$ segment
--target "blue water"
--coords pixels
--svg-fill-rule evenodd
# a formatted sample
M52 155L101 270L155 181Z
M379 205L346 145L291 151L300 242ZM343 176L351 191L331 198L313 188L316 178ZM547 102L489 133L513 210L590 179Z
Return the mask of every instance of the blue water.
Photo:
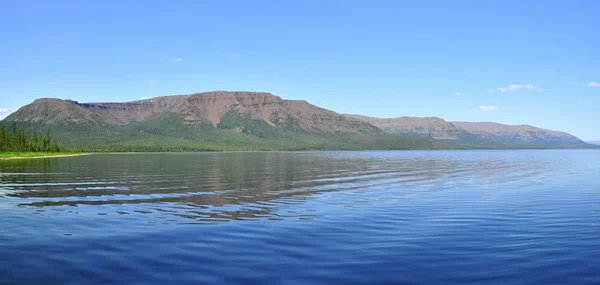
M0 161L0 284L515 284L600 284L600 150L515 150L509 151L302 152L158 154L111 154L32 160Z

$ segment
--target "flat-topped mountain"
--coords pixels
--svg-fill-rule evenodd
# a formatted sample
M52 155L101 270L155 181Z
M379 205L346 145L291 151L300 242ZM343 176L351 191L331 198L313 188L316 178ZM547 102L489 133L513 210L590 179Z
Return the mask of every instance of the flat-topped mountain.
M356 115L348 115L321 108L301 100L285 100L269 93L215 91L184 95L166 96L136 101L119 103L82 103L77 101L48 98L39 99L8 116L2 123L15 122L31 131L52 131L58 142L64 145L83 149L109 147L131 150L170 150L174 148L180 150L216 150L243 149L258 150L281 149L419 149L467 147L490 148L521 147L583 147L590 146L570 134L526 126L510 126L492 123L449 122L437 117L405 117L382 119Z
M129 125L133 123L139 123L165 115L175 115L180 116L185 124L218 127L222 121L227 121L228 127L244 129L244 125L241 121L231 122L232 119L240 118L244 120L252 120L264 123L274 128L328 134L350 133L355 134L384 134L381 130L368 123L341 115L335 112L314 106L305 101L293 100L284 100L269 93L247 92L233 92L218 91L185 95L167 96L137 101L121 103L80 103L76 101L44 98L39 99L24 107L7 117L5 121L32 122L43 124L53 124L86 123L116 125Z
M318 107L301 100L285 100L269 93L217 91L184 95L168 96L123 103L82 103L76 101L46 98L37 100L8 116L3 122L16 122L30 131L51 131L60 144L86 150L92 147L99 150L111 149L124 150L250 150L325 149L422 149L443 148L441 144L414 137L394 137L369 123Z
M397 135L411 135L422 136L438 140L457 140L461 134L467 131L438 117L410 117L388 118L376 118L359 115L346 115L352 118L358 119L372 124L386 132Z
M137 101L121 103L80 103L76 101L44 98L35 101L7 117L5 121L28 122L37 122L43 124L96 123L114 125L125 125L142 122L161 115L174 114L181 116L185 124L200 125L211 125L217 128L223 119L229 120L233 117L240 117L246 120L254 120L263 122L275 128L330 134L343 133L370 134L382 134L383 132L370 124L312 105L305 101L291 100L284 100L269 93L247 92L233 92L217 91L185 95L167 96ZM235 123L230 127L244 127Z
M403 136L416 136L456 145L469 146L515 146L548 147L585 147L589 145L576 137L568 133L544 129L526 125L507 125L489 122L449 122L443 119L435 117L426 117L422 118L412 117L386 118L376 118L357 115L347 115L350 117L362 120L370 123L388 133Z
M564 132L556 131L534 127L529 125L507 125L489 122L453 122L453 124L462 128L472 134L478 135L484 138L499 138L504 140L522 143L540 143L544 144L553 143L565 143L580 144L585 142L572 135Z

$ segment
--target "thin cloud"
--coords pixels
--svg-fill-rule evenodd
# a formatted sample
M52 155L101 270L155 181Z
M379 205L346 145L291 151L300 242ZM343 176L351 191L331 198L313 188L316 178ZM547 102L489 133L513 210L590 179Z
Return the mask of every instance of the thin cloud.
M5 108L0 108L0 120L1 120L8 116L9 114L9 110Z
M173 58L172 57L171 62L175 63L180 62L184 61L183 60L182 58Z
M455 92L457 93L453 93L453 95L457 96L461 96L466 95L465 93Z
M528 84L527 85L513 84L508 87L509 91L514 91L520 89L524 89L535 90L539 89L536 86Z
M503 93L515 91L522 89L529 90L534 90L540 92L544 91L543 90L542 88L539 88L534 85L528 84L512 84L507 87L503 87L497 88L496 90L490 89L487 90L491 92L497 91Z
M589 82L568 82L569 85L585 86L592 87L600 87L600 83L593 81Z
M155 83L155 80L153 79L149 80L148 79L148 83L152 84Z
M481 106L476 109L478 111L486 112L490 111L494 111L498 109L497 107L493 106Z

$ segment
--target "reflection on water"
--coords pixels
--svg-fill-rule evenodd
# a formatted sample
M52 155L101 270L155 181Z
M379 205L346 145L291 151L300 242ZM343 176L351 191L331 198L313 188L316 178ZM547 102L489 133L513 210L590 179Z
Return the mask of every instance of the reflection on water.
M303 217L311 213L300 213L283 216L273 211L278 204L301 203L313 195L329 192L348 192L347 194L392 187L414 189L420 193L428 193L419 187L439 180L444 184L460 183L466 177L477 180L481 183L498 183L510 176L512 180L521 179L528 182L550 165L541 158L537 161L512 161L508 158L499 156L491 160L460 161L460 167L456 167L458 157L436 156L423 157L411 156L350 155L340 152L336 153L237 153L102 155L89 156L68 160L22 160L0 166L3 194L7 199L3 203L13 203L22 206L46 207L115 204L119 205L136 204L135 211L168 215L199 221L221 219L221 221L244 218ZM402 199L415 193L408 191L396 193L391 199ZM127 210L118 210L121 215Z
M57 254L74 246L91 247L102 246L98 239L114 242L127 238L144 236L145 243L136 238L118 246L103 249L100 257L93 253L60 253L65 273L54 281L75 282L78 275L125 283L158 284L198 281L211 281L221 283L252 280L258 283L322 283L375 280L392 283L451 280L462 283L507 283L512 270L535 270L524 259L536 257L547 263L537 263L539 268L548 268L587 258L600 258L599 247L587 248L596 241L590 235L598 233L600 199L598 185L591 177L599 177L600 154L593 151L433 151L429 152L297 152L136 154L98 155L65 158L0 161L0 215L6 219L1 222L0 254L9 257L4 265L21 267L17 271L0 270L8 281L35 283L48 274L32 261L25 261L17 256L29 254L47 262L56 261ZM166 272L180 271L185 274L170 280L163 275L124 279L117 272L153 271L141 251L148 247L164 259L154 260ZM578 272L580 280L600 281L589 265L544 275L570 279L573 272ZM540 245L547 238L558 250L587 249L586 253L560 256L563 261L544 258L554 248ZM111 260L129 253L130 263L104 269ZM434 265L423 262L430 262L457 270L425 274ZM235 274L217 266L236 262L243 267ZM551 227L561 227L573 235L566 241ZM228 250L246 251L241 245L253 247L255 252L232 255ZM187 249L155 249L166 244L181 244ZM278 266L285 266L313 270L292 273ZM206 257L189 256L200 245ZM467 267L482 265L481 273L470 272ZM209 262L214 265L198 271L199 262ZM221 229L194 225L223 225ZM33 250L39 246L52 248L48 251ZM73 263L78 258L87 260L79 265ZM533 245L542 248L540 252L531 251ZM63 244L66 239L78 242L69 245ZM529 277L529 281L550 279ZM27 268L40 274L27 274ZM197 236L210 233L214 238ZM161 236L167 228L171 235ZM571 228L574 224L585 228ZM7 250L9 244L17 246Z

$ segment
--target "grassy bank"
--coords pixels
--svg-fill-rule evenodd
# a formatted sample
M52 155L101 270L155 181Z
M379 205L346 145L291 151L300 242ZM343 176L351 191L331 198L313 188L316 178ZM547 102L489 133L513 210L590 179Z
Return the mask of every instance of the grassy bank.
M45 158L56 157L73 156L84 155L84 153L70 152L0 152L0 160L22 159L35 158Z

